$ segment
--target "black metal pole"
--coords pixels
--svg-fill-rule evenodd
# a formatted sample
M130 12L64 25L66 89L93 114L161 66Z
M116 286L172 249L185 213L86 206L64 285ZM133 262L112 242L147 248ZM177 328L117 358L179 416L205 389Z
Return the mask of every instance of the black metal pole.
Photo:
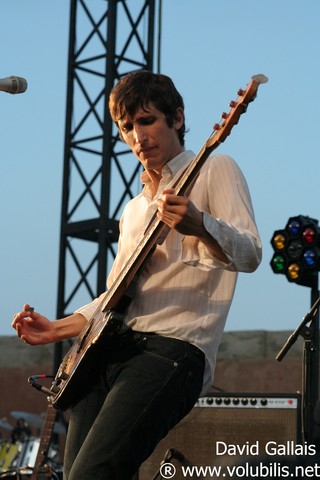
M305 328L303 335L305 340L304 373L303 405L304 423L304 432L305 440L308 444L313 443L314 419L313 420L315 406L319 398L319 308L317 308L313 316L313 319L309 326ZM311 305L313 305L317 302L319 298L318 278L311 290Z
M276 360L281 361L288 352L300 335L304 338L303 365L302 394L302 434L303 440L309 444L313 443L314 433L314 410L319 398L319 309L320 301L318 283L318 274L313 277L313 281L310 283L311 289L311 308L307 314L303 318L301 323L289 337L284 345L276 356Z

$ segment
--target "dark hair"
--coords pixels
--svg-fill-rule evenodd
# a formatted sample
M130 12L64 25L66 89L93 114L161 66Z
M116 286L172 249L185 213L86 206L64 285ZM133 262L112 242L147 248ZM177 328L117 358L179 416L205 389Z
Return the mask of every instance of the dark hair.
M165 114L168 126L172 128L176 115L177 109L181 107L184 111L184 104L183 99L170 78L166 75L153 73L145 70L138 70L130 73L120 79L111 92L109 100L109 107L111 116L114 122L118 125L118 121L125 117L126 113L133 117L138 108L146 108L150 102L160 111ZM178 131L179 142L184 146L185 122Z

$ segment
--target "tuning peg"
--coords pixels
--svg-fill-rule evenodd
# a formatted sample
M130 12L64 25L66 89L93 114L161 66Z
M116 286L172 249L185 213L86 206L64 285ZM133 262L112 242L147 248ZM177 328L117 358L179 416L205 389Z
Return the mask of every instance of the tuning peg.
M229 114L225 112L224 111L221 115L221 118L226 119L229 117Z
M218 131L221 127L221 125L217 123L213 126L213 130Z
M230 101L229 105L232 109L233 108L237 105L236 101L232 100L233 101Z
M245 92L245 90L241 89L239 89L237 93L239 97L240 96L243 96Z

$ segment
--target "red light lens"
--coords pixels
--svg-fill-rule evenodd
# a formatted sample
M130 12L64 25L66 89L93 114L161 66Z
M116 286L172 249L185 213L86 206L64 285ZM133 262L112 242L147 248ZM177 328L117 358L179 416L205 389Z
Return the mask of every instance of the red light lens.
M303 232L303 237L306 243L311 244L314 242L315 238L315 232L312 228L308 227Z

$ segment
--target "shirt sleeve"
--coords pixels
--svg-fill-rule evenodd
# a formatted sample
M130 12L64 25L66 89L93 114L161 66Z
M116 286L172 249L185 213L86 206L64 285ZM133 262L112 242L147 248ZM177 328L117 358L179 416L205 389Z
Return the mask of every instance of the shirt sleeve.
M189 197L203 212L203 223L206 230L219 244L229 261L223 262L215 257L205 244L194 237L184 236L182 250L182 259L185 263L205 269L218 268L241 272L253 272L261 262L262 254L261 241L255 221L254 213L251 199L246 180L237 164L231 157L224 155L217 155L207 160Z
M103 300L104 295L105 297L105 292L103 292L100 296L96 298L91 302L77 309L74 313L78 313L82 314L88 321L95 314L96 310L100 304Z

